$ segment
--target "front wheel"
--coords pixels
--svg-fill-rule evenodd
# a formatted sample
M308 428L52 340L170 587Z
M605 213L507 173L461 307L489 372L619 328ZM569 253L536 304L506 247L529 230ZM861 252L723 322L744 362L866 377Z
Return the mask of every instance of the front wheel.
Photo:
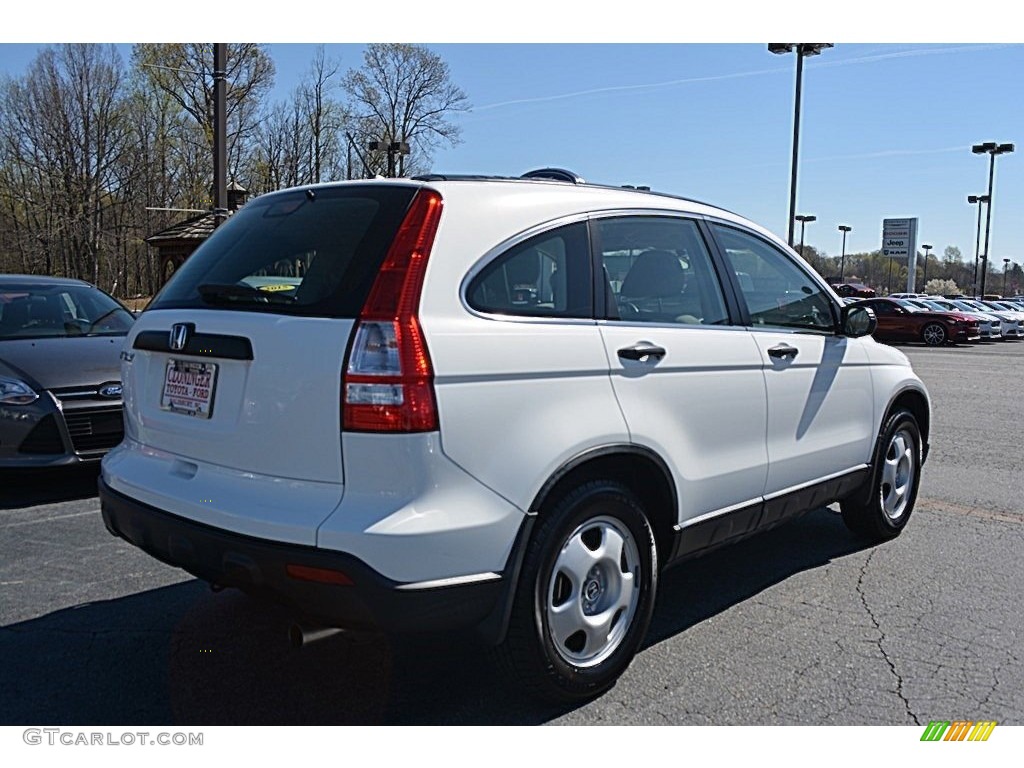
M508 636L501 649L516 678L544 697L570 702L590 698L610 688L631 662L645 636L653 609L657 577L657 555L653 531L641 503L626 486L610 481L591 481L571 490L542 514L527 551L514 603Z
M945 327L940 323L928 323L922 330L922 339L925 344L929 346L941 346L945 344L947 340L947 333Z
M922 462L922 441L919 427L913 413L901 409L889 417L878 443L867 488L841 502L842 519L850 530L874 541L884 541L898 536L907 524L915 503L920 481Z

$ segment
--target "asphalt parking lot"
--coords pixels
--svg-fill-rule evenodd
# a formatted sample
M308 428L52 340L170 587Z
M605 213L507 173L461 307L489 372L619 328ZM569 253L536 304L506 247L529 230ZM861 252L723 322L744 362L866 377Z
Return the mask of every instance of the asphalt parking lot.
M1024 724L1024 573L1024 514L1019 393L1024 365L1024 342L1012 341L938 349L902 345L933 396L932 452L925 467L918 506L904 536L883 546L867 547L847 533L834 509L821 509L776 530L680 566L664 575L647 645L613 691L579 708L543 706L518 694L495 669L487 652L459 640L395 641L376 635L338 635L296 652L284 641L291 617L232 591L216 593L182 572L163 565L105 532L95 494L96 470L30 476L0 475L0 718L0 724L482 724L923 725L934 719L993 719L1002 724Z

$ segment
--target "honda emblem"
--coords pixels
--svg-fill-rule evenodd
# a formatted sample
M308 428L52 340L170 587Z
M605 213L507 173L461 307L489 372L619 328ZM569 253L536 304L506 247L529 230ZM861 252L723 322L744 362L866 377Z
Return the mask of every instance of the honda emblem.
M184 349L188 341L190 326L189 324L180 323L173 325L170 333L169 344L171 351L180 351Z

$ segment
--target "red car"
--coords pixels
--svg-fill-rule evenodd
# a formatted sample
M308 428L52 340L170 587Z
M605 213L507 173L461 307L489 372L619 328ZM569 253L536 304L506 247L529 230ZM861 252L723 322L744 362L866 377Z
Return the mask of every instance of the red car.
M980 339L979 323L977 319L962 313L913 310L900 305L895 299L875 298L856 303L872 308L876 316L877 324L873 337L880 341L918 341L930 346L941 346L947 343L975 341Z
M831 286L839 296L844 298L849 297L868 298L872 298L876 296L875 291L862 283L833 283Z

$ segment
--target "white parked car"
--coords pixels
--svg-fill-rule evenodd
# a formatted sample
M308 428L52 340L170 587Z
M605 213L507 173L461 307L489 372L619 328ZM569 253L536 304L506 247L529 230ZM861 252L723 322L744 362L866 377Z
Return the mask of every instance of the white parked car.
M996 311L982 303L978 301L969 299L958 299L950 301L963 311L973 312L991 317L996 322L992 325L999 327L999 338L1005 339L1011 336L1016 336L1018 331L1016 321L1000 311Z
M1007 306L1000 306L1000 303L992 301L970 300L962 300L963 305L995 315L1001 321L1001 330L1003 339L1012 338L1020 339L1024 334L1024 312Z
M294 607L308 627L371 626L403 632L473 628L511 662L519 680L543 695L569 700L590 697L612 686L642 645L664 567L837 500L849 528L875 542L898 536L911 515L929 442L929 395L902 353L872 340L873 314L862 306L846 306L782 240L738 215L704 204L651 192L586 184L565 172L547 170L523 179L429 177L345 182L277 192L253 199L201 246L138 319L126 342L123 366L126 440L104 459L100 483L103 517L111 532L209 582L273 598Z
M995 314L967 306L956 300L951 300L940 297L931 297L927 299L911 300L922 303L926 307L934 310L966 314L978 318L980 335L982 339L997 340L1002 338L1002 321Z

